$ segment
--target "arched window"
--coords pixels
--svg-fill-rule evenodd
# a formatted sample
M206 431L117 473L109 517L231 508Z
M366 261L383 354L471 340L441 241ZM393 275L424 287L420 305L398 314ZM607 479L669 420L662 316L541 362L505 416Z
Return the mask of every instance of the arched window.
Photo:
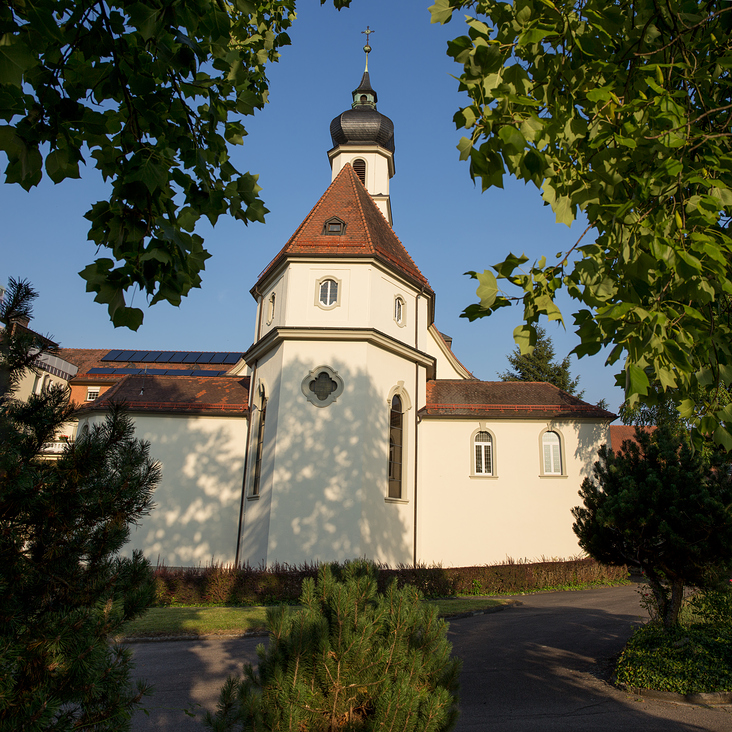
M333 279L324 279L319 286L319 300L320 304L326 307L329 307L337 304L338 296L338 283Z
M542 436L543 464L543 471L544 475L562 475L561 444L559 433L552 431L547 431Z
M257 429L257 438L251 492L251 496L258 496L260 489L261 468L266 412L267 399L265 393L264 387L260 387L260 396L259 417Z
M353 161L353 168L359 178L365 187L366 169L366 162L362 159L357 159Z
M476 475L493 475L493 445L492 438L489 432L485 431L480 431L475 436L474 440L475 472Z
M405 315L405 303L403 297L397 296L394 302L394 318L395 322L399 325L404 325Z
M402 497L403 439L403 408L401 399L398 395L394 395L391 404L389 432L388 489L388 497L398 499Z

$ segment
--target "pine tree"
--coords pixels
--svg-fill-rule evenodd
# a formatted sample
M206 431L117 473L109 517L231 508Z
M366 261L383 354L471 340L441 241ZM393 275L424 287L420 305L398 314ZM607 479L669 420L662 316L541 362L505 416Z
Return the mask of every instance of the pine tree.
M570 372L570 357L566 357L559 363L555 362L555 350L551 339L542 326L536 326L537 338L532 354L522 354L518 347L507 358L513 369L499 374L500 380L506 381L548 382L569 393L581 398L585 391L577 392L579 377L572 379Z
M154 587L149 563L138 553L130 559L117 556L129 536L129 526L150 511L152 492L160 476L159 466L149 457L147 444L134 439L131 419L117 406L104 422L79 435L56 462L40 458L41 448L73 414L67 389L54 385L22 403L11 398L21 376L50 343L19 324L19 318L30 317L34 292L26 282L11 280L0 314L6 328L0 335L0 431L2 438L0 446L0 730L128 730L130 717L146 689L144 683L133 687L130 681L131 652L109 642L126 621L143 613L154 598Z
M408 586L398 590L395 581L382 596L376 589L376 568L363 561L347 563L342 567L322 566L317 581L305 580L301 602L304 609L296 613L284 607L268 610L270 640L268 648L258 647L259 663L257 671L247 663L243 680L231 676L223 688L216 716L208 715L206 725L215 732L234 730L305 730L309 732L356 731L387 729L402 732L436 732L453 728L457 718L457 687L460 661L450 658L451 647L446 638L446 623L438 619L436 610L423 603L417 589Z
M593 478L584 479L580 492L584 505L573 509L575 520L573 528L583 549L596 560L610 565L627 565L643 571L652 590L663 626L670 628L677 623L685 586L701 588L714 586L732 567L732 481L722 453L704 453L692 449L687 432L665 423L653 432L636 428L636 441L625 441L617 454L603 445L599 451L600 460L593 467Z

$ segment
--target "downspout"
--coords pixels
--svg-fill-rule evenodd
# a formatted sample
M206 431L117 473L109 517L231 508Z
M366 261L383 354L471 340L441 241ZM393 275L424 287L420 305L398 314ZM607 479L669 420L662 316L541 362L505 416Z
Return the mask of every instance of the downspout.
M417 537L418 515L417 509L418 487L418 469L419 421L418 417L419 401L419 364L415 362L415 428L414 432L415 436L414 441L415 446L414 453L414 494L413 499L414 505L413 528L413 566L417 566ZM419 300L424 290L424 285L417 295L415 302L415 349L418 350L418 316Z

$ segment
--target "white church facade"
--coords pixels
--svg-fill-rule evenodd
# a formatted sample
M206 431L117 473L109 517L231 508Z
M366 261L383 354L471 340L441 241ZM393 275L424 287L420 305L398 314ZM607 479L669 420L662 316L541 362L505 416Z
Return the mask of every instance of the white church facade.
M614 415L544 383L486 382L475 379L453 354L450 340L435 328L435 293L392 229L389 181L394 173L393 123L376 109L377 98L366 71L348 110L331 122L331 185L253 286L257 307L254 343L242 354L179 354L175 352L97 352L62 349L63 357L81 366L71 385L85 402L78 427L102 419L111 401L126 401L135 420L137 436L152 442L151 452L163 465L163 480L155 495L156 507L133 532L130 548L140 548L153 561L175 566L239 562L259 566L366 557L388 565L419 563L464 566L498 562L507 558L568 557L579 553L570 513Z

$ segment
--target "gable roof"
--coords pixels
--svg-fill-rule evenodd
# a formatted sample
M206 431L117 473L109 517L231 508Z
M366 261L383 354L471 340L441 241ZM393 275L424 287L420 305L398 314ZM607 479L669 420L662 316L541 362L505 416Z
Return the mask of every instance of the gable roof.
M573 396L548 383L540 382L491 382L475 380L435 380L427 382L426 405L419 413L422 417L472 417L481 416L493 419L531 418L536 419L573 418L578 417L613 420L616 415Z
M377 259L428 292L434 294L427 280L418 268L351 166L346 164L293 235L260 276L252 292L256 291L261 282L286 258L301 256L305 257L344 258L360 257ZM337 218L346 224L344 234L330 235L324 233L325 222Z
M131 375L123 378L94 401L83 404L79 410L80 414L108 409L112 402L125 402L131 412L166 412L196 414L210 414L234 416L246 416L248 412L249 377L234 377L228 376L206 377L184 376Z

